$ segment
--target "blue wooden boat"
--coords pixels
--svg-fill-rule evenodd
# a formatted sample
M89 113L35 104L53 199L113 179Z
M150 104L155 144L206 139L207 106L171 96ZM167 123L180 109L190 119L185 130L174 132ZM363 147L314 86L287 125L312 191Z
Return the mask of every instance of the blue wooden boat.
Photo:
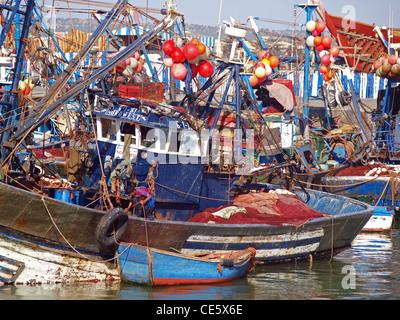
M324 189L328 192L341 195L355 199L360 198L368 198L369 202L377 206L387 206L400 207L400 202L394 187L393 186L396 182L396 178L391 182L391 178L387 176L375 177L361 175L357 176L326 176L321 179L322 184L325 185Z
M400 205L396 190L396 177L383 176L379 177L363 176L326 176L321 179L322 184L326 185L325 189L333 193L345 196L350 198L359 199L375 206L375 209L373 215L362 230L374 232L387 231L391 229L395 214L394 207L399 207Z
M130 243L120 243L118 247L118 256L121 273L123 279L130 282L154 286L165 285L196 284L206 284L226 282L231 281L246 276L254 267L255 250L251 248L241 251L222 254L215 254L196 256L191 256L176 252L155 249Z

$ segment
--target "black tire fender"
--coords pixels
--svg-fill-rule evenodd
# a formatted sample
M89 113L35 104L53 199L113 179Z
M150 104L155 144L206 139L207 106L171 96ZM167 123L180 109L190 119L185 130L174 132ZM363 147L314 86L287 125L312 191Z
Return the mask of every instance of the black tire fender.
M128 215L123 209L119 208L113 208L104 215L99 222L96 228L95 233L95 237L99 245L99 250L103 252L112 253L116 250L117 243L122 237L126 229L128 220Z

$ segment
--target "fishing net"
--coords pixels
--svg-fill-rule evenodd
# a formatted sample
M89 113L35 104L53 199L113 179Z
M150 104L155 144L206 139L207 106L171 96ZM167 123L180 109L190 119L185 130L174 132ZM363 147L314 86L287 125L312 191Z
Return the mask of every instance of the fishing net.
M323 217L323 213L316 211L311 208L297 196L293 194L262 193L250 193L237 196L231 205L227 205L216 208L209 208L197 214L188 221L193 222L230 224L265 224L277 226L282 226L286 224L297 226L301 225L312 219L316 218Z

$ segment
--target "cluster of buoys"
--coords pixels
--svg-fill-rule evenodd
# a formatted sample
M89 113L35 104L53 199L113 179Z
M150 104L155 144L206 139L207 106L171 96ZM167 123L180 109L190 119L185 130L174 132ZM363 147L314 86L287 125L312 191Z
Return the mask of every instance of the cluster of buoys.
M32 81L32 80L28 78L24 80L25 81L20 80L18 86L18 90L20 90L24 95L28 95L35 86Z
M258 63L254 63L251 59L246 67L249 71L253 71L252 75L249 78L250 86L254 87L259 83L264 81L273 73L273 69L277 67L280 62L278 57L269 54L271 53L263 50L258 53Z
M319 53L319 56L321 60L321 64L319 68L320 71L323 75L323 81L330 81L334 76L335 71L331 68L333 61L334 63L334 58L338 57L340 52L339 48L336 46L332 46L333 41L331 37L321 35L326 28L326 23L322 21L315 22L317 21L307 21L306 28L311 34L306 39L306 45L311 48L315 48Z
M394 55L387 55L381 57L373 63L372 67L372 71L378 76L382 78L400 78L400 59L398 56Z
M210 49L196 38L191 39L188 43L184 44L183 39L179 38L175 40L168 40L163 43L162 49L166 56L163 60L164 66L171 69L171 74L175 80L185 80L187 74L187 70L184 62L187 61L189 66L191 66L192 78L194 78L199 74L203 77L208 78L213 74L214 70L212 63L208 60L210 56Z
M134 73L138 73L142 71L143 70L144 58L140 56L139 52L135 52L132 56L126 59L116 66L115 70L117 74L121 74L124 76L129 77L133 75ZM119 51L111 54L110 56L111 60L113 58L127 47L123 46L119 49ZM114 72L114 69L110 71L110 72Z

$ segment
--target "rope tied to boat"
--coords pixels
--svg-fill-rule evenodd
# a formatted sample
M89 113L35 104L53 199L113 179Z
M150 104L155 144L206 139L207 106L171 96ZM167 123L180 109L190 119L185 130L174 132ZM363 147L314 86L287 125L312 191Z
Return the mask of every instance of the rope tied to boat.
M110 195L108 191L108 187L106 181L106 176L107 175L103 174L101 179L98 183L100 188L99 187L100 196L105 202L106 208L107 206L106 202L108 202L110 209L114 208L113 204L110 198Z

